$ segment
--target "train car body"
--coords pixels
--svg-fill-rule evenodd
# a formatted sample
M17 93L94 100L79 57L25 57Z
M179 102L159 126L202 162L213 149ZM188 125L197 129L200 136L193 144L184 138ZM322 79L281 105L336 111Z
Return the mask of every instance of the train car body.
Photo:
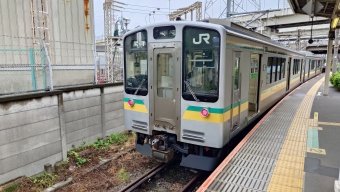
M227 26L202 22L175 21L154 24L141 27L127 33L124 37L124 99L125 125L126 129L137 132L136 151L164 162L171 160L176 154L181 156L181 165L193 168L210 171L214 169L222 159L228 142L250 123L267 110L287 93L296 87L306 79L301 70L305 68L306 54L285 48L272 42L259 39L251 35ZM309 78L313 77L319 73L311 72Z

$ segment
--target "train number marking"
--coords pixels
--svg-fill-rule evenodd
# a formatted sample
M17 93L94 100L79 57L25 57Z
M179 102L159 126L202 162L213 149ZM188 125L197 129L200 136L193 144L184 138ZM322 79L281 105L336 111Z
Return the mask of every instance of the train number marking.
M195 38L193 38L193 44L201 44L202 42L202 38L204 40L206 44L211 44L209 43L210 35L211 34L206 33L202 34L199 34L199 39L197 42Z
M326 155L326 150L325 149L315 148L307 148L307 152L312 153L321 154Z

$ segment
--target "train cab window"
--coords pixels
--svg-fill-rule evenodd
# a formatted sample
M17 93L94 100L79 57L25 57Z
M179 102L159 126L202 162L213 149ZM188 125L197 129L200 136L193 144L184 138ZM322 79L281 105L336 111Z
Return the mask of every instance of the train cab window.
M147 52L147 31L141 31L135 33L128 36L124 39L124 49L125 55L124 60L125 76L124 74L125 82L125 93L130 94L141 95L146 96L148 92L147 81L148 83L148 76L147 69L148 71Z
M155 27L153 30L153 35L154 39L171 39L175 38L176 34L176 30L174 26L166 26L162 27Z
M209 29L194 27L185 27L183 31L183 69L182 96L184 100L196 101L209 102L216 102L218 99L219 73L220 51L220 35L217 31Z

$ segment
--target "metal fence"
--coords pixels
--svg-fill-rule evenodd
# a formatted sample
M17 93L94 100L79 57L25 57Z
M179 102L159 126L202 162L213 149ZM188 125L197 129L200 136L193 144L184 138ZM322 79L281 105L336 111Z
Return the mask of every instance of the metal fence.
M42 44L37 44L29 48L0 48L0 95L15 94L29 92L50 90L53 89L53 85L51 81L51 70L47 55L44 48L44 44L42 40Z
M31 92L46 91L52 90L56 88L72 86L93 84L96 83L95 72L94 48L88 48L94 45L75 43L71 44L66 42L62 42L54 41L52 45L46 43L42 40L37 40L36 43L31 43L33 39L21 37L1 36L0 34L0 96L15 94L19 94Z
M96 55L94 46L90 44L74 43L55 41L47 43L42 40L37 40L33 43L33 39L22 37L13 37L0 35L0 96L15 94L21 94L30 92L47 91L59 88L73 86L96 84L119 82L123 82L123 55L122 48L118 47L114 52L113 59L111 64L107 64L105 55L102 51L101 55Z

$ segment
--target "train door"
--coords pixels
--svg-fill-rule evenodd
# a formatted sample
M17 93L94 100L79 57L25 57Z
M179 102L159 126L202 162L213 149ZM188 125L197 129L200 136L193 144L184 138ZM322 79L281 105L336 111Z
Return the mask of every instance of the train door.
M241 95L241 87L242 75L240 72L240 68L241 58L242 52L234 52L233 59L234 70L233 81L233 82L232 103L231 109L232 123L232 131L233 131L239 127L240 123L240 111L241 105L240 101Z
M286 91L289 91L290 89L290 84L291 72L291 68L292 58L290 58L288 59L287 72L287 79L286 83L287 81L286 87Z
M310 59L308 65L308 80L310 77L310 71L312 59Z
M175 127L179 127L180 107L180 91L179 89L180 81L178 77L180 76L180 61L178 52L173 48L163 48L161 49L154 49L153 56L153 83L154 87L153 91L154 113L154 124L157 128L161 128L169 130L174 130Z
M259 70L261 55L259 54L251 54L250 73L249 83L248 102L248 120L250 119L257 113L258 109L258 105L259 99L258 101L259 93L259 80L260 74L259 76L260 70Z
M300 68L301 69L300 72L300 83L303 82L304 66L304 61L302 58Z

